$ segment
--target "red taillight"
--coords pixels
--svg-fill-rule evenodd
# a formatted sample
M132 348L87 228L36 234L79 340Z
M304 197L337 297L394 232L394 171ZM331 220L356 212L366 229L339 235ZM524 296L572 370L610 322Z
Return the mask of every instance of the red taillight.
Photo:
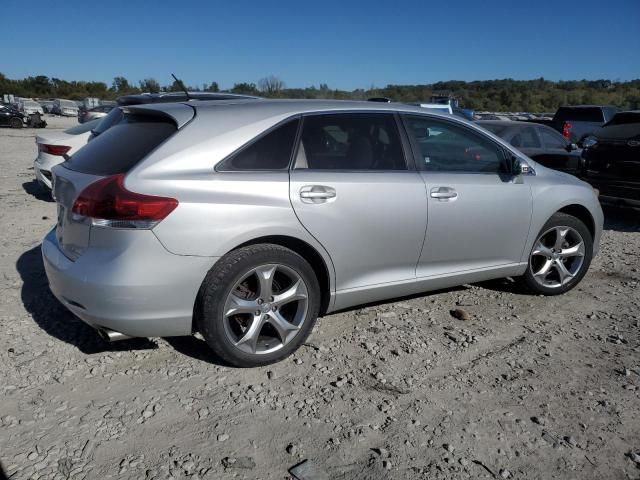
M171 213L178 205L178 201L173 198L147 195L128 191L124 185L124 173L103 178L93 183L84 189L73 204L72 212L77 215L91 218L94 225L100 226L122 228L151 228Z
M569 140L570 138L570 134L572 126L572 124L568 122L565 121L563 124L562 129L562 134L565 139Z
M71 148L70 146L42 144L38 144L39 151L52 155L60 156L64 156Z

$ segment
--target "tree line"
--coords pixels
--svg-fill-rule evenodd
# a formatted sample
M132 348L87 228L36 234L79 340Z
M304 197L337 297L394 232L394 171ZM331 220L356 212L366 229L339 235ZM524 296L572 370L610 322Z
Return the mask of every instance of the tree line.
M594 104L614 105L626 109L640 109L640 79L625 81L593 80L553 81L542 78L531 80L504 79L479 81L449 81L417 85L388 85L382 88L371 87L367 89L346 90L332 89L325 83L304 88L287 88L282 80L274 75L260 79L257 83L237 83L224 92L262 96L271 98L338 99L365 99L373 97L386 97L394 101L405 102L428 101L432 95L452 95L459 99L461 106L477 110L500 111L553 112L561 105ZM146 92L156 93L160 92L183 91L180 83L175 81L171 84L162 86L154 78L147 78L135 83L121 76L115 77L110 86L103 82L87 81L70 81L39 75L18 80L8 78L0 72L0 94L12 94L16 96L38 98L61 98L80 100L86 97L96 97L110 101L122 95ZM187 86L190 91L221 92L218 82L213 81L202 85Z

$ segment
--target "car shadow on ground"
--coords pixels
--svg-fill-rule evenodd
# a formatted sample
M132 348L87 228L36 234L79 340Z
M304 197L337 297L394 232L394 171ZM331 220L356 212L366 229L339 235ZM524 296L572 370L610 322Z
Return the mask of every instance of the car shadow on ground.
M198 338L194 336L181 336L179 337L164 337L164 340L174 349L179 353L192 358L193 359L224 367L236 368L226 362L218 356L214 352L203 339Z
M604 218L604 229L625 232L640 232L640 210L635 209L603 205Z
M52 197L50 192L45 190L38 182L37 180L31 180L31 181L23 183L22 186L25 192L32 196L41 201L52 202L54 201Z
M93 354L111 351L141 350L157 348L157 344L146 338L137 338L109 343L100 338L95 330L83 322L70 312L54 297L49 288L42 259L40 244L24 253L20 256L16 264L16 268L22 279L21 299L25 308L40 327L48 334L77 348L85 354Z

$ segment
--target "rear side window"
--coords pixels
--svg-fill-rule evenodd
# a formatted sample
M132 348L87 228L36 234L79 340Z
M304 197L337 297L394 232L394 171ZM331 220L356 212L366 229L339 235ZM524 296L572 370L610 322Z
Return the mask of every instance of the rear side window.
M83 173L102 176L126 173L158 146L177 131L176 125L168 119L128 114L124 117L124 121L112 127L90 142L76 153L64 165L69 169Z
M299 123L299 119L295 118L273 129L252 142L222 162L217 168L218 171L249 171L272 170L283 170L288 169Z
M340 114L313 115L305 118L295 168L342 170L406 170L407 168L397 124L393 114L383 113L348 113Z

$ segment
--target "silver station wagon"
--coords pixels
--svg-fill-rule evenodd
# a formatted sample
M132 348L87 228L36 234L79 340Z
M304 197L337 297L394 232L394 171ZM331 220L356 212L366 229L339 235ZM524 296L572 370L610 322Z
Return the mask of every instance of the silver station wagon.
M67 308L110 340L139 336L179 336L199 332L224 361L237 366L265 365L288 356L304 342L319 315L365 303L501 277L514 277L535 294L563 294L580 282L598 248L604 218L593 188L574 177L540 166L491 133L461 119L410 106L390 103L280 100L233 100L122 107L125 118L53 170L54 196L58 205L58 224L44 239L42 250L51 290Z

